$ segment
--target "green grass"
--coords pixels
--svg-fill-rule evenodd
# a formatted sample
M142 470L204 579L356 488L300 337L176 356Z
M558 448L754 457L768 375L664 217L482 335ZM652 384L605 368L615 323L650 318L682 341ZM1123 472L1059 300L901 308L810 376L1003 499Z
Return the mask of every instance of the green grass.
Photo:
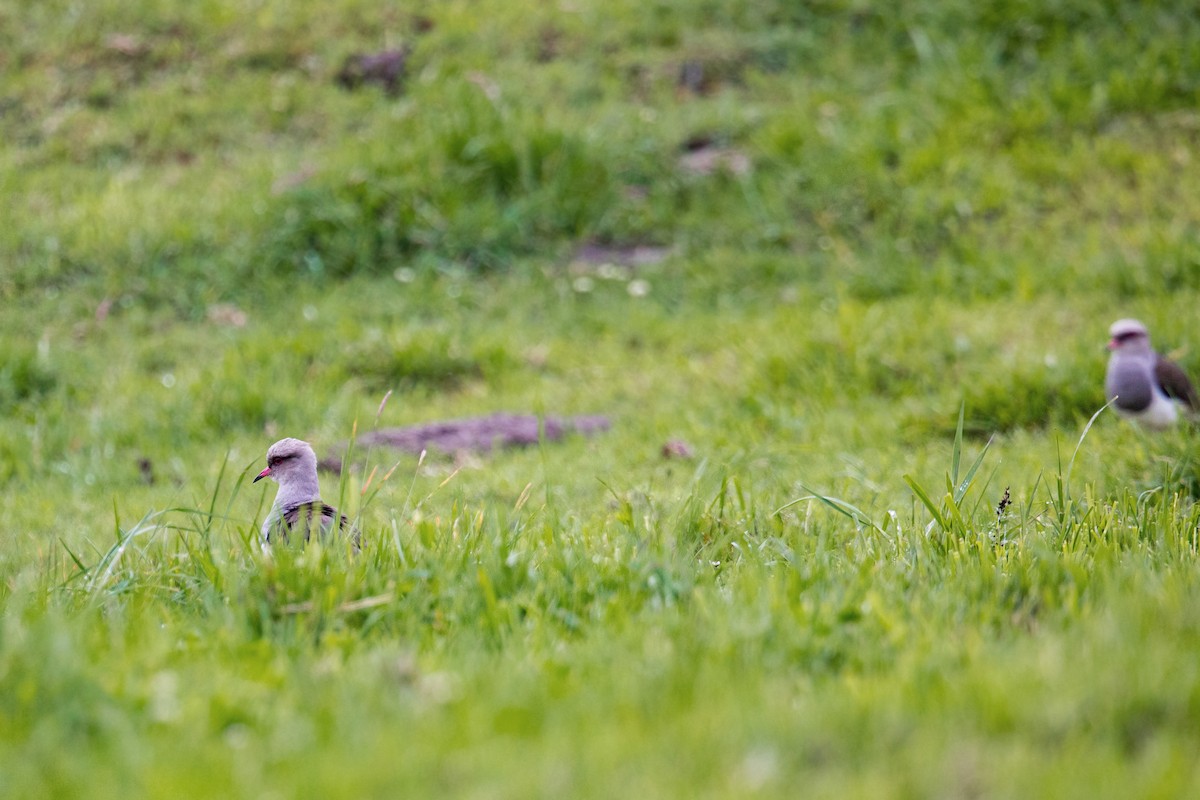
M0 183L8 210L0 247L0 483L8 497L0 559L0 792L6 797L78 796L819 797L1186 797L1198 793L1200 471L1195 430L1150 436L1101 411L1107 325L1133 315L1194 374L1200 374L1194 309L1200 297L1199 18L1188 3L905 3L889 10L858 2L423 3L49 2L0 3ZM356 431L499 411L610 415L611 432L523 450L452 456L362 452L344 481L325 476L325 496L358 518L367 544L357 559L333 545L261 555L254 543L272 491L249 482L275 438L300 435L324 453ZM333 79L347 54L405 45L412 51L402 94L342 90ZM574 261L581 243L668 247L664 261L628 268ZM693 174L680 158L703 141L743 154L750 170ZM693 459L664 458L669 439L688 442Z

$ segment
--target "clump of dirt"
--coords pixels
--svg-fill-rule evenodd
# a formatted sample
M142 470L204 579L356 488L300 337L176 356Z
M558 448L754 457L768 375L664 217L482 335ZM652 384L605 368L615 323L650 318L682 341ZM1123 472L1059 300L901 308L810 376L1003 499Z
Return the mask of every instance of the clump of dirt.
M576 249L572 257L572 262L590 266L614 265L630 269L656 264L667 258L671 253L671 248L648 244L612 245L589 242L581 245Z
M405 48L369 54L358 53L347 56L341 69L336 75L338 83L348 90L354 90L366 84L378 84L390 95L398 94L405 76L408 52Z
M683 144L683 151L678 163L683 172L696 176L708 176L724 170L734 177L744 177L752 171L753 165L750 158L745 152L734 147L723 144L711 137L701 134L690 138Z
M509 414L500 413L487 416L441 421L406 427L381 429L364 434L357 439L356 448L384 446L416 454L426 450L452 454L489 452L497 447L529 446L542 441L557 441L572 433L590 436L610 429L612 423L604 416L542 417L531 414ZM332 472L341 472L345 444L334 453L320 460L319 467Z

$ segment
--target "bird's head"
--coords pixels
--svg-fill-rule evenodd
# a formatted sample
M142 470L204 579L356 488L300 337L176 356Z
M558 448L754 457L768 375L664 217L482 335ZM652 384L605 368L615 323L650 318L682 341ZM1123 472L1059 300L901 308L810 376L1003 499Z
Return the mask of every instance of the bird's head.
M1110 329L1110 340L1108 344L1108 349L1114 351L1118 350L1132 352L1144 350L1149 352L1150 346L1148 332L1145 326L1139 321L1132 319L1122 319L1113 323Z
M253 483L267 476L278 483L283 483L292 475L307 475L316 473L316 457L312 448L307 442L293 438L285 438L273 444L267 451L267 467L254 478Z

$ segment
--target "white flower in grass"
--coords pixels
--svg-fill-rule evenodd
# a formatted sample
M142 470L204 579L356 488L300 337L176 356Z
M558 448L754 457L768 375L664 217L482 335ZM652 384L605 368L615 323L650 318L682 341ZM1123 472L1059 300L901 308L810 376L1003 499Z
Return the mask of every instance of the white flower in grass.
M644 297L650 292L650 283L642 279L636 279L629 282L627 289L628 293L633 297Z
M623 280L626 276L626 272L622 268L615 264L611 263L603 263L597 267L596 273L598 277L608 280Z

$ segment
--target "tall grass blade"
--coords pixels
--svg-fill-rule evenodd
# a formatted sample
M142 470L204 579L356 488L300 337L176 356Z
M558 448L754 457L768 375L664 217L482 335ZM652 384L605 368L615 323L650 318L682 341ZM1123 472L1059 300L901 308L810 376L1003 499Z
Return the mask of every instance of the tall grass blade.
M927 493L911 475L906 474L901 477L920 501L927 509L933 517L935 522L942 531L948 531L949 527L943 514Z

